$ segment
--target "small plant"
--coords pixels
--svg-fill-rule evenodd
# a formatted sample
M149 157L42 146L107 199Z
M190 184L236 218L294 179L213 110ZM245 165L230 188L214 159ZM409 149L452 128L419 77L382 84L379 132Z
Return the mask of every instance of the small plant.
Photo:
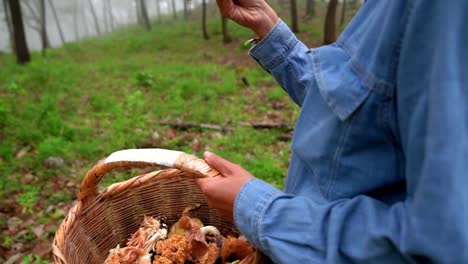
M62 156L66 154L69 143L63 138L61 137L49 137L44 140L38 145L38 152L40 159L44 160L45 159L52 156Z
M24 257L23 256L22 263L25 264L45 264L49 263L48 261L44 260L40 257L34 254L29 254Z
M30 185L25 185L24 188L23 192L19 195L18 199L18 203L22 206L22 209L23 213L28 213L32 214L34 211L33 209L36 204L39 200L40 199L39 194L39 187Z
M155 79L154 76L147 72L138 72L136 75L136 79L137 85L141 86L142 87L153 87L155 83Z
M1 246L5 248L9 248L12 245L13 241L11 237L9 236L5 236L3 237L3 241L1 245Z

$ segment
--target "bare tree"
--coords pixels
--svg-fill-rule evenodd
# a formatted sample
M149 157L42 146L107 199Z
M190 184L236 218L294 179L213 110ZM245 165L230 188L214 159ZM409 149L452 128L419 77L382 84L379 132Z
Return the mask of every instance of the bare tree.
M335 23L336 19L336 12L338 0L330 0L328 4L328 5L324 26L324 39L323 44L330 44L336 41L336 27Z
M109 32L110 30L109 31L108 14L108 2L109 1L105 0L102 3L102 15L103 19L104 29L105 32Z
M12 23L10 15L10 10L9 12L8 4L7 0L3 0L3 4L5 16L5 23L6 23L9 35L9 39L12 49L14 49L14 40L13 32Z
M155 0L157 14L158 22L161 23L161 18L162 20L160 5L160 0Z
M345 18L346 14L347 1L345 0L341 0L343 1L341 11L340 26L344 25Z
M101 31L100 29L98 20L96 12L93 4L91 0L88 0L88 2L92 15L94 19L95 24L96 32L98 35L101 35Z
M177 19L176 8L175 0L171 0L172 4L172 11L174 20L175 20Z
M188 18L188 1L184 0L181 1L183 1L184 13L184 19L187 20Z
M203 36L206 41L207 39L208 41L209 37L207 30L207 26L206 22L207 18L207 13L206 0L202 0L202 26Z
M82 23L81 24L84 32L84 36L86 36L90 35L90 31L88 21L86 9L86 3L82 2L81 1L83 0L78 0L80 9L79 8L79 13L78 13L81 18Z
M47 31L44 25L46 21L43 21L43 18L45 18L45 14L42 14L42 9L41 5L43 0L38 0L40 1L35 1L30 3L29 1L21 1L20 4L25 7L29 11L26 13L22 13L23 21L29 27L37 32L41 40L41 42L46 48L50 46L50 42L48 36ZM28 18L28 14L30 15ZM45 13L45 7L44 10ZM44 46L43 49L44 51Z
M106 33L107 32L112 32L114 27L113 14L111 2L110 0L103 0L103 10L102 10L104 25Z
M306 0L306 7L305 16L310 18L314 16L315 16L315 0Z
M108 9L108 15L109 19L110 29L112 32L114 29L114 17L112 4L110 0L106 0Z
M9 0L9 5L13 28L14 35L15 51L17 59L18 64L25 64L31 60L27 44L25 35L21 9L20 2L19 0Z
M40 5L40 26L41 30L42 50L43 55L45 55L46 49L49 48L49 44L47 40L47 30L46 15L46 11L45 0L41 0L39 1Z
M223 43L230 43L232 40L228 32L228 21L226 17L222 16L221 15L222 25Z
M75 35L75 39L77 42L80 38L79 34L78 19L78 15L80 7L80 0L74 0L73 16L73 20Z
M290 8L291 16L292 28L291 28L293 32L298 33L299 31L298 20L297 11L297 7L296 0L290 0Z
M136 0L139 1L139 5L136 6L140 8L139 12L140 11L142 22L145 27L147 30L151 30L151 24L149 18L147 9L146 4L146 0Z
M135 11L136 14L137 24L142 25L143 25L142 13L141 12L142 8L141 10L141 1L139 0L135 0L135 5L136 11L135 9L136 13Z
M57 27L62 43L65 43L65 39L63 31L61 27L60 21L59 21L55 6L53 2L53 0L48 0L49 5L52 11L54 18L56 22Z

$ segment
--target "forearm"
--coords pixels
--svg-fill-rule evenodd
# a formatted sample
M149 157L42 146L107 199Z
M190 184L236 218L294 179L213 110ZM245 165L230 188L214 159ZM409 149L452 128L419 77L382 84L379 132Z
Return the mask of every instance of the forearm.
M279 18L275 11L267 4L263 2L258 3L264 7L261 8L262 12L258 15L262 18L256 20L260 21L252 24L250 27L251 30L254 31L259 38L262 39L271 31L277 22L278 22Z
M236 200L234 215L235 224L246 237L255 244L276 263L406 263L465 263L467 255L463 250L464 246L461 239L467 234L456 231L457 225L467 221L464 211L452 212L452 205L434 202L429 199L423 204L418 204L411 201L400 202L389 205L364 195L348 199L343 199L328 203L320 203L304 197L287 194L257 180L251 180L243 187ZM455 226L448 226L437 220L442 215L449 215ZM446 238L453 238L450 243ZM429 212L432 218L427 218Z
M286 194L264 183L255 180L249 182L242 190L236 201L235 212L235 223L246 236L257 245L276 263L407 263L411 263L409 256L405 256L400 249L394 248L400 246L402 230L406 228L401 223L407 218L405 214L404 205L400 203L390 206L365 196L361 196L351 199L346 199L326 204L320 204L304 197Z

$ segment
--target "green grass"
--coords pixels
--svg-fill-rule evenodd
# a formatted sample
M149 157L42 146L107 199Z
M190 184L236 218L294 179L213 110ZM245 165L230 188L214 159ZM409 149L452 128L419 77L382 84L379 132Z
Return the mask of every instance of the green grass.
M202 40L198 21L182 22L165 21L163 25L158 25L150 32L134 27L119 30L111 34L68 44L58 49L48 50L45 58L39 53L32 53L32 63L24 66L17 66L13 56L0 53L0 198L0 212L10 217L18 217L24 221L16 231L8 230L8 221L0 221L0 247L8 252L15 243L25 243L23 263L42 263L42 259L30 252L37 241L51 241L58 225L77 194L79 184L86 171L99 160L116 150L141 147L158 147L181 150L201 156L205 150L210 150L243 166L257 177L281 188L286 174L290 154L289 143L278 139L286 132L277 129L259 130L240 125L247 122L276 121L293 125L299 110L265 71L251 62L242 43L254 34L230 21L229 25L233 43L222 45L219 18L209 20L210 41ZM194 129L180 131L161 124L161 121L178 121L216 124L233 129L228 132ZM321 36L321 23L315 19L300 26L307 29L300 34L317 38ZM54 169L44 167L44 160L53 156L63 157L66 167ZM133 172L116 174L103 180L102 187L134 176ZM32 231L38 224L46 225L47 229L41 237L36 237ZM243 84L242 77L249 81L248 87ZM273 109L278 104L282 105L281 109ZM160 138L151 138L156 132Z
M292 123L293 107L282 90L278 88L267 74L258 67L245 66L224 60L226 56L247 59L247 50L239 44L250 37L252 33L230 24L235 42L226 46L221 43L221 36L216 33L218 20L210 22L211 39L202 41L197 23L177 23L149 32L136 28L127 29L98 38L67 44L62 48L48 51L46 58L34 52L32 62L25 66L17 66L10 55L0 55L0 195L5 198L0 203L6 214L24 219L32 217L38 222L54 222L57 226L64 215L46 211L47 208L67 205L76 198L77 186L87 170L100 159L112 152L120 149L152 146L186 151L201 156L204 150L210 150L242 165L258 177L281 188L288 162L289 146L277 139L283 132L278 130L258 130L238 125L243 122L269 120L267 115L273 101L283 101L288 107L284 112L285 122ZM160 124L160 121L178 121L217 124L233 128L231 132L204 130L178 131ZM3 231L2 247L7 248L18 242L27 243L39 239L52 239L53 233L38 239L32 233L20 234L8 231L6 223L0 224ZM58 170L44 167L44 160L52 156L63 157L67 166ZM131 177L127 172L106 178L102 186ZM38 256L27 254L23 261L40 263ZM158 142L152 142L151 135L156 132L161 136ZM246 87L239 79L243 76L248 79L251 87ZM35 224L20 227L31 231Z

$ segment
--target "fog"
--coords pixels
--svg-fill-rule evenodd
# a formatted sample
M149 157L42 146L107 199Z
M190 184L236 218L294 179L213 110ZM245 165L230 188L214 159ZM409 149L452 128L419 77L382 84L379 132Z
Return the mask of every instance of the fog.
M72 42L82 38L97 35L95 23L93 18L88 0L46 0L46 23L49 40L51 47L59 47L62 43L57 25L48 1L52 2L56 9L59 22L62 28L66 42ZM111 31L110 20L110 13L112 17L114 28L137 23L136 5L135 0L110 0L112 9L111 14L105 5L105 0L91 0L94 6L98 19L99 27L102 34ZM23 19L28 46L30 50L41 50L41 41L38 29L40 26L38 19L39 9L39 0L21 0ZM0 9L0 50L8 52L11 48L8 28L6 23L4 6L1 2ZM162 15L166 15L172 13L171 4L171 0L146 0L149 15L152 19L157 16L157 3L159 2ZM176 10L183 9L183 0L176 0ZM189 4L193 7L199 3L192 0ZM75 19L77 22L75 26Z

